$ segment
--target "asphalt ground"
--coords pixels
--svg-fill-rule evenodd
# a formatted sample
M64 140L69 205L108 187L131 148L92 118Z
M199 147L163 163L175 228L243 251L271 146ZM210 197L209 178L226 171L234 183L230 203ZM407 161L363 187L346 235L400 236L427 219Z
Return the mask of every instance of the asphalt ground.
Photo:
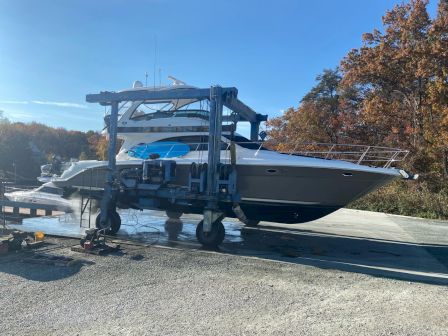
M167 222L161 212L149 212L141 214L123 213L124 225L116 241L122 243L123 251L109 256L86 255L71 251L69 247L77 244L78 240L66 238L47 238L47 245L36 252L75 258L69 266L39 265L24 263L22 254L12 254L0 258L0 289L1 293L0 328L2 335L448 335L448 223L375 213L343 209L318 221L297 225L262 223L257 229L245 228L235 221L226 221L228 236L218 251L205 251L195 242L194 229L199 216L182 216L182 222ZM43 229L48 233L62 230L65 235L77 236L82 230L79 226L60 219L26 219L20 227L26 229Z

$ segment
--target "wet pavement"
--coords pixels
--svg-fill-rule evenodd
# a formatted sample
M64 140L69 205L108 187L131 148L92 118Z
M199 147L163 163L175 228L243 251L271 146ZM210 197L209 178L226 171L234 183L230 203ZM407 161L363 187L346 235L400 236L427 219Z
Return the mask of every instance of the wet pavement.
M217 252L294 263L390 278L427 283L448 284L448 222L427 220L362 211L343 209L322 219L304 224L290 225L263 222L256 228L245 227L239 221L232 219L225 219L226 236L225 240ZM180 220L168 220L164 212L150 211L121 210L122 225L116 239L130 240L148 244L183 249L202 249L195 236L196 225L202 218L198 215L183 215ZM48 234L72 237L80 237L88 226L88 220L84 220L81 227L79 218L72 215L64 215L57 217L26 218L20 225L9 225L27 231L41 230ZM90 221L93 228L94 219Z

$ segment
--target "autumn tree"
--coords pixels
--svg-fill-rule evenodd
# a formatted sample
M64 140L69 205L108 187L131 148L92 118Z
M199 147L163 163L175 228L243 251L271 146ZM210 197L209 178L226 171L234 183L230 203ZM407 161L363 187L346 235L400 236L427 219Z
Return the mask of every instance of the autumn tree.
M357 121L357 107L359 100L356 91L348 87L342 88L339 85L342 78L338 69L332 70L327 69L321 74L316 77L317 84L303 97L297 109L289 108L282 116L272 119L268 122L270 139L278 143L281 150L292 149L297 143L310 142L323 142L327 143L346 142L352 142L356 137L353 135L361 129L363 125Z
M426 178L436 181L440 179L447 145L446 138L448 130L444 125L446 118L447 61L446 57L447 49L446 39L447 35L447 24L446 20L447 4L445 0L440 2L438 17L432 22L427 12L427 0L412 0L408 3L397 5L383 16L384 31L375 30L363 36L364 47L350 51L340 64L343 72L342 86L356 87L362 98L362 105L360 109L360 118L379 136L378 141L383 144L411 148L413 168Z
M429 31L430 49L431 61L430 66L433 77L428 86L428 99L431 103L431 117L433 126L436 130L433 140L434 146L437 150L442 153L442 165L445 178L448 178L448 0L441 0L438 5L437 15Z
M88 159L104 159L104 153L107 148L107 142L104 136L96 132L69 131L62 128L54 128L38 123L12 123L2 119L0 114L0 171L0 175L12 176L15 171L21 180L28 180L27 183L34 183L36 178L40 173L40 165L47 163L55 155L59 156L63 160L70 160L71 158Z

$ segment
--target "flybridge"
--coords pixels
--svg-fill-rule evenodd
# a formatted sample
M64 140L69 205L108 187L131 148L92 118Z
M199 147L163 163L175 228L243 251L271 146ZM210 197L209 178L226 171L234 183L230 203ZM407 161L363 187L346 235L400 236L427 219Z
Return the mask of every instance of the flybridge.
M233 87L222 87L217 86L210 88L197 88L185 87L172 88L164 90L158 90L146 89L117 92L104 91L97 94L87 94L86 101L92 103L98 103L105 106L112 106L123 101L152 101L186 99L202 100L207 99L211 101L211 93L213 88L219 88L220 94L219 98L223 105L232 110L238 117L237 121L243 121L250 122L251 126L251 141L258 141L259 127L260 123L267 120L268 116L257 113L251 108L237 98L238 90Z

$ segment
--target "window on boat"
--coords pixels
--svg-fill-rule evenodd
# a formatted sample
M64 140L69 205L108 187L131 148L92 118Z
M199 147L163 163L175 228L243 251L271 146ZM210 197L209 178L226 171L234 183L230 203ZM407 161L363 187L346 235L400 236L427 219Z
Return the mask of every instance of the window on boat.
M166 101L162 102L145 102L139 105L131 115L130 119L135 120L148 120L156 118L163 118L172 116L172 112L170 112L174 105L171 101Z
M209 116L209 104L207 100L196 101L192 102L181 100L174 101L154 102L145 102L139 105L131 115L130 119L135 120L148 120L158 118L181 117L187 117L191 118L193 117L208 120Z
M62 189L58 188L50 187L46 186L42 186L38 188L37 191L50 194L58 195L62 195Z
M208 120L209 116L209 104L208 100L199 100L201 101L197 101L184 105L183 105L174 111L173 112L173 116L176 117L193 117L200 118Z
M132 107L133 102L131 101L124 101L120 103L118 107L118 116L122 116L128 109ZM107 108L105 115L105 119L108 119L111 113L111 107ZM106 123L108 122L107 120Z
M207 150L208 146L208 136L206 135L199 135L195 136L185 136L168 138L163 141L174 141L183 143L189 145L190 149L191 150L195 151L196 150L202 151ZM226 142L221 142L221 150L224 150L228 149L228 144L224 143Z

